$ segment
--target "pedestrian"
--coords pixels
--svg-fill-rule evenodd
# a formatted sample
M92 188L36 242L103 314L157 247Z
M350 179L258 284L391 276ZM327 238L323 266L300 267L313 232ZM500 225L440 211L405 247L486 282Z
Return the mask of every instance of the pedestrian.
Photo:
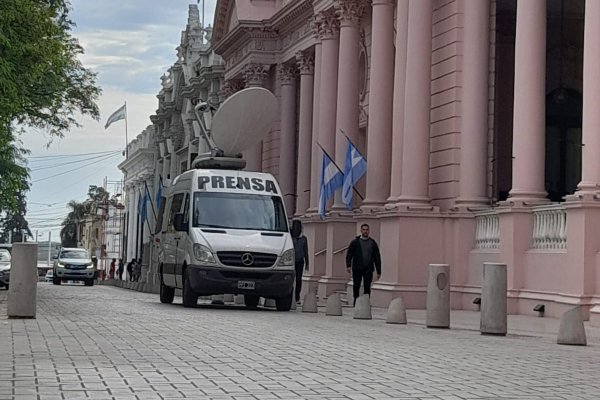
M119 280L122 280L122 278L124 270L124 263L122 258L120 258L119 261L117 272Z
M127 280L132 281L133 281L133 264L135 263L135 259L132 259L127 265L126 269L127 271Z
M300 301L300 295L302 287L302 278L304 270L308 271L309 264L307 239L302 232L302 221L295 219L292 222L292 226L290 231L294 248L295 260L295 270L296 274L295 287L295 300L298 304Z
M109 279L114 279L115 275L116 260L117 259L113 258L110 265L109 272Z
M134 277L136 282L138 282L141 276L142 263L142 259L140 257L135 264L134 267Z
M353 284L354 306L360 293L360 289L361 281L364 281L364 294L370 294L370 289L373 278L373 273L375 269L377 273L377 280L381 275L381 260L379 248L375 240L370 237L370 230L368 224L361 224L361 235L352 240L348 248L346 258L347 273L352 272Z

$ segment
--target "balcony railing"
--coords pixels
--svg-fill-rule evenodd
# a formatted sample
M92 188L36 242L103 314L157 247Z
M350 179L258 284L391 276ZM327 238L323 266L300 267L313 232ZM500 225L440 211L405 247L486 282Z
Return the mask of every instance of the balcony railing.
M567 239L566 232L566 210L563 204L554 204L556 205L539 206L533 207L534 222L532 248L539 249L562 249L566 248Z
M485 211L476 214L476 227L475 248L480 249L498 249L500 241L499 216L494 210L490 211Z

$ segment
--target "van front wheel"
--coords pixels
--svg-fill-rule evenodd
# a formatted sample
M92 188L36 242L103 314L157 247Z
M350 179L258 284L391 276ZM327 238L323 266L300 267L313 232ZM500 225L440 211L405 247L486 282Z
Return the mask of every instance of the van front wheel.
M276 303L276 307L277 311L288 311L292 308L291 307L293 299L293 293L290 293L290 294L284 297L277 298L275 299Z
M182 298L182 302L184 307L195 307L197 304L198 296L193 290L190 283L188 269L186 268L183 273L183 281Z
M167 304L171 304L173 301L174 297L175 289L167 286L165 285L162 277L162 273L161 272L160 287L160 299L161 303Z

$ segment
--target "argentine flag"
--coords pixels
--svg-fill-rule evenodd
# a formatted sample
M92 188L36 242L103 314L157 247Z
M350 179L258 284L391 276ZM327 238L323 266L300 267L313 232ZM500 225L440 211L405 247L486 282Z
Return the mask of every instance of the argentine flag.
M367 163L365 158L360 153L352 143L348 139L348 146L345 158L345 167L342 194L342 199L347 208L351 210L352 206L353 188L356 183L367 171Z
M321 176L321 181L319 201L318 211L322 219L325 219L326 207L328 200L333 196L335 192L342 187L344 177L343 173L339 170L335 164L325 152L323 152L323 158Z

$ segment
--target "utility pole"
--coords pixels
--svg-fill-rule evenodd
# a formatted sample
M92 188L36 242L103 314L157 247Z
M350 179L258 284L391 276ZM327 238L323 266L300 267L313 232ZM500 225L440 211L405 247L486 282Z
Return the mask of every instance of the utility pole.
M51 231L49 232L48 243L48 265L50 268L51 264Z

